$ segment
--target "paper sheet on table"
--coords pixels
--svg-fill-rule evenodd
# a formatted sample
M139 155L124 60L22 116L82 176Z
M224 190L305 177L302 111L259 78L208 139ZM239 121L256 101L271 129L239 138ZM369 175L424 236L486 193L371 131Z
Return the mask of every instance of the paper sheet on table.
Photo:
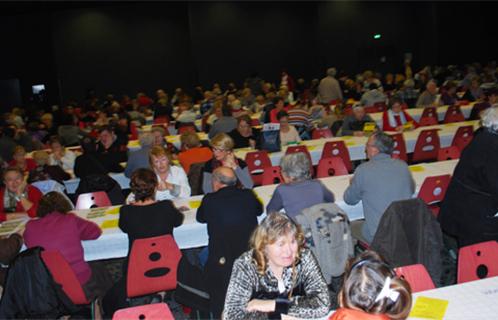
M108 220L104 221L102 225L101 226L102 229L111 228L117 228L118 226L119 220L117 219L113 220Z
M192 200L194 201L189 201L189 206L191 209L195 209L199 208L201 204L201 200Z
M119 214L120 210L120 207L118 206L116 207L114 207L106 210L104 214L111 215Z
M357 144L353 141L347 141L346 144L346 146L353 146Z
M131 140L130 142L129 140L128 147L139 147L140 145L138 140Z
M410 166L409 169L411 172L423 172L425 170L423 166L417 165L413 166Z
M318 147L315 145L311 145L307 146L307 149L310 151L312 151L316 149Z
M30 218L19 218L19 219L3 221L0 225L0 236L8 236L11 234L18 232L21 228L29 219Z
M411 311L409 316L412 317L427 319L432 319L436 320L443 319L449 302L446 300L431 298L422 296L418 296L416 300Z

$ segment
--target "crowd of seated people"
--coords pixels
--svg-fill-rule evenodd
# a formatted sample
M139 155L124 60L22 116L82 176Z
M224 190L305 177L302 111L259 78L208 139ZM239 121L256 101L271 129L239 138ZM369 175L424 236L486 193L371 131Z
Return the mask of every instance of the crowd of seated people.
M126 259L122 278L113 287L101 266L84 262L81 240L97 239L103 232L97 225L71 214L72 206L67 197L55 192L42 193L33 183L52 179L62 185L68 179L123 172L130 180L130 194L120 204L119 228L128 235L130 249L136 239L168 234L183 222L183 215L172 201L189 198L195 189L205 194L196 218L199 223L207 223L210 238L208 249L199 258L207 276L207 290L212 296L211 313L230 319L245 317L264 318L276 316L323 317L328 313L330 305L327 287L314 256L304 244L302 231L293 218L303 210L317 204L334 202L334 195L318 180L312 178L312 165L308 156L303 153L288 154L281 159L282 182L275 190L266 208L268 216L258 227L257 218L264 210L252 191L254 184L244 159L236 158L234 150L240 148L260 149L263 134L257 124L278 124L281 147L311 138L314 127L326 127L343 136L364 136L366 123L375 123L365 109L378 104L386 106L382 116L383 131L396 132L415 129L419 126L404 108L437 106L465 101L484 102L483 128L455 171L460 180L452 183L447 201L442 208L443 229L465 244L496 238L497 230L494 226L468 222L463 229L460 208L464 199L473 199L466 186L487 188L483 193L497 196L486 178L474 181L463 172L463 167L472 167L483 143L496 149L498 119L497 112L496 66L491 63L484 67L475 64L464 67L427 67L414 74L408 64L403 73L383 76L370 71L351 77L330 67L322 80L314 79L309 84L284 72L278 86L258 78L249 78L241 89L231 82L224 91L219 83L206 90L199 86L191 97L182 87L176 89L171 99L163 89L157 90L155 100L140 92L135 98L107 96L102 102L94 95L81 103L73 102L64 107L41 108L29 113L18 107L5 114L0 123L0 161L2 169L2 186L0 190L0 221L22 218L33 218L27 223L24 237L27 247L42 246L60 251L70 263L87 296L103 298L103 307L106 317L111 317L115 310L128 306L126 296ZM367 139L366 150L368 161L358 166L344 196L345 202L352 205L362 201L366 222L352 224L354 238L371 243L383 212L392 201L411 198L415 187L406 163L391 158L394 141L386 134L378 130ZM339 300L340 309L331 319L340 319L341 314L367 318L369 314L398 319L406 318L411 305L410 288L374 253L368 252L347 265ZM368 283L372 288L368 294L376 303L358 305L356 286ZM19 251L20 236L10 236L0 250L9 249L7 263L13 258L12 250ZM177 129L182 147L177 148L165 139L172 128ZM497 172L490 152L486 176ZM190 177L193 166L200 171L196 187ZM387 283L389 289L398 292L395 299L380 290ZM129 151L128 142L139 139L140 149ZM145 130L146 119L151 117L155 123L150 130ZM233 219L231 212L244 211L241 220ZM475 234L477 228L487 231L488 238ZM202 141L199 130L208 135L210 142ZM481 208L480 216L489 217L488 208ZM238 232L224 232L222 228L233 228ZM274 213L284 209L287 215ZM137 136L137 127L143 131Z

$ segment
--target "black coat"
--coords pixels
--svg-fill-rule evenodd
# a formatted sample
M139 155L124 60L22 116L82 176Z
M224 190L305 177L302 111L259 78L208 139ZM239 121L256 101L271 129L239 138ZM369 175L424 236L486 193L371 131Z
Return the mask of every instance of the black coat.
M441 207L439 218L444 231L458 238L459 246L463 246L489 240L498 240L498 217L494 216L498 213L498 134L486 129L482 129L477 132L469 145L464 149L454 173Z
M207 286L210 297L211 310L217 318L223 309L225 297L231 274L233 263L242 253L248 250L248 244L250 236L258 224L257 217L262 214L263 208L261 202L257 199L252 190L242 189L235 187L226 187L215 192L205 195L197 212L197 222L207 223L209 239L209 255L206 266Z

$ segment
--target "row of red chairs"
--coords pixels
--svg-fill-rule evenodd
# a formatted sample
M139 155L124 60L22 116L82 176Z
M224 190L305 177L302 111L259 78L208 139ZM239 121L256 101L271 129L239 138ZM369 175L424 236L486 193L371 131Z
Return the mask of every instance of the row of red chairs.
M458 257L457 278L457 283L463 283L491 277L498 276L498 242L494 241L488 241L460 248ZM435 286L424 265L419 264L394 268L397 275L404 278L410 285L413 293L417 292L434 289Z

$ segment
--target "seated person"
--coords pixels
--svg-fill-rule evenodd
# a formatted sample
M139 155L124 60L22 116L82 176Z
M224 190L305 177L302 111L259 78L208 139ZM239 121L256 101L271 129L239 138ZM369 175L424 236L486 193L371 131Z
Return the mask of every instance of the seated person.
M153 137L153 141L152 146L161 146L166 147L167 145L167 143L165 139L166 133L165 129L163 127L159 126L155 126L151 128L151 133Z
M37 181L54 180L62 184L64 180L68 180L72 177L66 172L58 165L48 165L49 160L49 156L47 152L41 150L33 152L33 158L37 164L36 168L30 171L28 178L28 183L32 183Z
M187 174L189 173L190 167L193 163L201 163L209 161L213 155L211 149L207 147L202 146L201 142L197 134L193 132L185 132L180 136L180 140L182 145L182 151L178 154L178 159Z
M153 141L153 135L147 132L142 132L139 137L140 149L131 151L129 151L127 164L124 172L125 176L129 178L136 169L141 168L149 168L149 154L152 147Z
M335 313L329 317L329 320L358 319L373 320L406 319L410 312L412 304L411 290L407 281L397 275L378 254L372 251L365 251L355 258L351 259L346 268L344 279L338 298L340 308Z
M112 127L108 126L103 126L99 131L99 140L97 144L97 150L98 158L109 172L123 172L124 170L120 163L127 161L127 144L121 144L117 138Z
M223 106L221 109L222 113L222 117L218 118L217 119L212 125L210 129L208 134L209 138L213 138L215 136L220 133L228 133L230 132L237 127L237 120L232 116L230 108L227 106Z
M3 175L4 187L0 188L0 222L9 219L13 219L26 216L27 215L32 218L36 216L36 212L38 207L38 203L42 196L42 193L35 187L25 183L22 170L16 167L10 167L5 169Z
M192 104L191 102L187 101L183 101L179 106L178 114L176 118L176 126L177 128L183 125L188 124L194 124L197 118L197 115L193 109Z
M313 206L317 204L329 202L334 202L334 196L320 181L311 179L310 169L311 169L309 158L303 152L286 154L282 159L280 164L281 172L284 182L276 188L266 209L267 212L279 211L285 209L286 214L292 218L299 214L302 210Z
M88 220L81 218L70 212L73 209L71 203L61 194L57 192L49 192L40 199L37 211L37 215L39 219L29 221L26 225L24 236L25 241L28 248L38 246L42 247L46 250L52 250L59 251L69 264L83 288L88 299L91 300L95 297L102 297L106 291L110 286L111 281L105 267L101 266L89 264L84 260L84 253L81 241L97 239L102 233L102 231L97 224Z
M79 178L85 177L89 175L98 174L107 174L108 171L101 162L97 153L97 146L95 142L92 138L88 137L84 137L80 142L82 154L78 156L75 160L74 171L75 176Z
M274 98L273 101L274 108L269 111L270 122L273 123L279 123L278 116L278 114L282 111L287 111L288 109L289 108L285 107L285 103L283 98L279 96L279 97Z
M373 82L369 84L368 91L365 92L362 96L360 102L362 105L367 107L369 106L373 106L377 103L384 103L388 100L387 99L386 95L380 90L378 85L374 82Z
M246 163L242 160L235 157L233 150L234 144L233 140L226 133L220 133L210 140L210 142L213 152L213 157L210 161L206 162L203 168L203 192L206 194L213 191L212 186L212 174L215 169L221 166L232 168L235 172L238 179L238 183L244 187L249 189L253 187L253 182L248 170Z
M329 312L330 300L328 288L319 266L310 249L305 247L303 231L287 216L280 213L270 213L256 229L251 238L250 245L250 250L244 253L235 261L228 288L223 313L223 319L279 319L285 315L297 318L318 318L323 317Z
M171 234L173 233L173 229L181 225L183 221L183 215L173 204L170 200L156 201L155 196L158 185L157 175L151 169L139 168L132 175L130 183L131 192L135 195L135 201L129 205L125 205L120 208L119 223L119 228L128 235L129 243L129 249L131 249L135 240ZM105 316L110 318L116 310L129 307L126 291L127 273L127 258L124 263L123 274L122 278L109 290L103 300L103 307Z
M445 89L442 93L441 96L441 100L443 105L453 105L457 103L458 98L456 94L457 88L457 83L453 81L447 81L449 82L445 85Z
M237 127L227 134L234 140L234 149L243 148L247 148L249 147L255 149L259 146L260 142L260 132L258 129L252 128L251 123L251 118L247 115L242 115L237 118Z
M399 98L394 98L390 100L389 109L383 112L383 131L391 131L402 132L404 129L404 124L411 123L410 131L418 127L418 124L406 111L402 110L402 102Z
M70 150L66 150L57 136L55 136L50 138L49 145L51 149L51 153L49 159L49 165L56 165L60 166L63 170L68 171L74 171L74 163L76 158L76 154Z
M280 126L280 139L281 147L283 147L290 144L294 144L300 142L301 140L299 133L294 126L289 124L289 117L286 111L280 111L277 115L277 119L279 120Z
M360 105L353 106L353 114L345 117L341 129L341 136L363 136L366 134L363 130L365 123L369 122L376 123L366 112L364 107Z
M9 162L9 166L16 167L20 168L23 172L24 173L28 173L32 170L36 168L36 162L31 158L26 158L26 151L24 147L19 145L14 148L13 157L13 159Z
M155 195L155 200L159 201L164 200L170 200L178 198L186 198L190 197L191 191L187 177L182 167L173 164L170 152L160 146L153 146L149 153L149 160L150 166L155 174L156 174L158 183ZM133 203L135 200L135 195L131 192L127 199L127 203Z

